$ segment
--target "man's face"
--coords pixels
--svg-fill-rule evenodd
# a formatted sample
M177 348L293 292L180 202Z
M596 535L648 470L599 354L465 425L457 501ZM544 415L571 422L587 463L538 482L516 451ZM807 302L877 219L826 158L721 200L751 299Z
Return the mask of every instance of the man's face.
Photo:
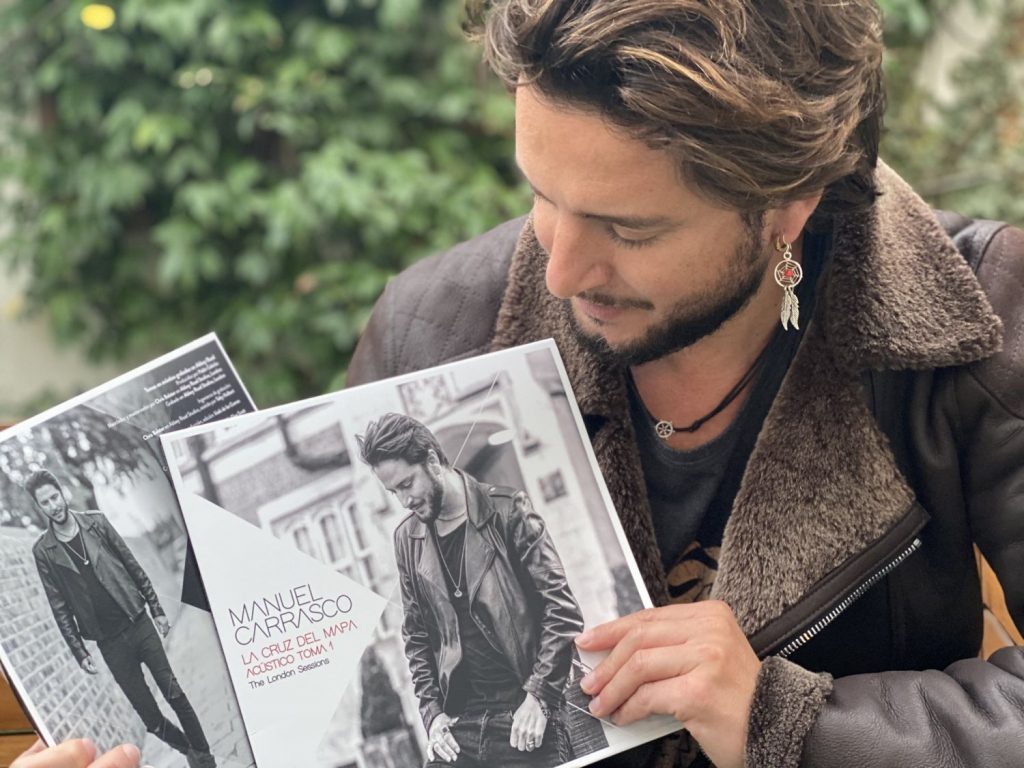
M375 475L387 490L395 495L403 506L423 522L428 523L437 519L441 510L443 491L442 481L430 469L427 463L411 464L403 459L386 459L372 468Z
M36 489L34 494L36 503L49 520L57 524L63 524L68 518L68 505L61 489L51 484L44 484Z
M674 158L665 151L653 149L611 127L597 115L548 100L530 86L520 86L516 94L516 138L518 163L536 193L532 216L538 240L548 255L546 282L550 293L566 301L569 318L582 342L628 365L640 365L688 346L720 328L757 294L772 263L771 246L762 224L747 223L736 211L719 208L696 194L680 180Z

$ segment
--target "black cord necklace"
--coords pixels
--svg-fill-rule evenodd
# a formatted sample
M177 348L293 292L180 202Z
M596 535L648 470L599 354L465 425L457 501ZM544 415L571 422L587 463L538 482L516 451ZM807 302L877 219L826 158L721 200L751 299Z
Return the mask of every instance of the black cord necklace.
M697 431L708 421L720 413L734 401L739 395L754 379L767 358L767 352L775 335L773 335L743 376L713 410L686 426L678 426L667 420L660 420L653 416L643 401L630 370L629 375L630 380L644 411L652 423L655 432L658 437L666 441L677 433L686 433L691 434Z

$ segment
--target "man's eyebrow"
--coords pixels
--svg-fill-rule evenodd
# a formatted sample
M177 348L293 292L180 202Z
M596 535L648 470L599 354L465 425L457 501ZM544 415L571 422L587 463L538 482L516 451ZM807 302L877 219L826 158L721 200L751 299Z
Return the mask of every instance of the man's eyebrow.
M578 216L599 221L629 229L643 230L672 226L679 223L675 218L668 216L656 216L650 217L615 215L592 212L573 212ZM520 169L520 175L530 188L534 194L549 203L553 202L531 182Z

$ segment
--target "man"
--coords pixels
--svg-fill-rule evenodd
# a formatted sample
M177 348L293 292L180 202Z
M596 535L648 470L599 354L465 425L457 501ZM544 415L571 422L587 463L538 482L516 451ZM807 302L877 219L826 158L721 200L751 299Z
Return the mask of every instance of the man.
M98 666L83 640L95 641L111 674L149 731L186 756L190 768L214 768L215 761L195 712L171 669L161 639L171 628L147 575L105 516L98 512L77 512L71 509L61 484L53 474L42 469L30 475L24 487L48 522L47 530L32 547L36 565L57 626L82 669L89 675L98 675ZM163 715L143 676L142 665L148 667L157 687L179 718L181 729Z
M1020 765L1024 732L1024 649L1006 649L978 660L983 616L972 544L976 543L1001 579L1014 620L1024 627L1024 399L1024 311L1017 295L1024 280L1024 233L1004 225L936 214L876 157L882 112L880 20L874 2L626 0L595 2L487 2L474 21L488 60L515 96L517 161L536 194L531 214L413 267L388 284L348 370L352 385L543 337L556 338L619 515L657 608L587 631L577 643L611 654L584 682L595 714L626 723L653 712L673 714L689 734L608 761L617 766L793 766Z
M543 768L564 763L556 721L573 656L573 641L582 628L582 619L552 541L524 491L484 484L452 466L434 435L421 423L405 415L390 413L371 423L360 440L361 456L385 488L411 513L396 528L394 540L404 611L403 636L413 684L428 737L427 768L454 765L460 768Z

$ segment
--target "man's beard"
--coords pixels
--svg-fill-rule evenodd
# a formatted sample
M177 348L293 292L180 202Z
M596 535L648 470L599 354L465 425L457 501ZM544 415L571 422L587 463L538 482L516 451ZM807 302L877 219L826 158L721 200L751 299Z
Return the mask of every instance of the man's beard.
M417 511L417 517L422 521L426 523L434 522L440 515L442 507L444 494L444 487L441 479L430 474L431 492L425 507Z
M47 517L49 518L50 522L56 525L65 525L68 521L70 512L68 503L64 499L62 508L53 514L48 514Z
M697 296L676 303L663 321L646 330L640 338L617 347L612 347L601 335L583 330L568 299L563 303L571 329L581 345L609 364L629 367L641 365L662 358L687 347L715 332L747 305L760 288L766 272L765 253L760 241L759 228L750 222L747 227L747 236L735 251L716 284ZM599 296L583 294L583 297L596 304L617 304L614 300L603 299ZM622 304L633 306L646 302L629 301Z

